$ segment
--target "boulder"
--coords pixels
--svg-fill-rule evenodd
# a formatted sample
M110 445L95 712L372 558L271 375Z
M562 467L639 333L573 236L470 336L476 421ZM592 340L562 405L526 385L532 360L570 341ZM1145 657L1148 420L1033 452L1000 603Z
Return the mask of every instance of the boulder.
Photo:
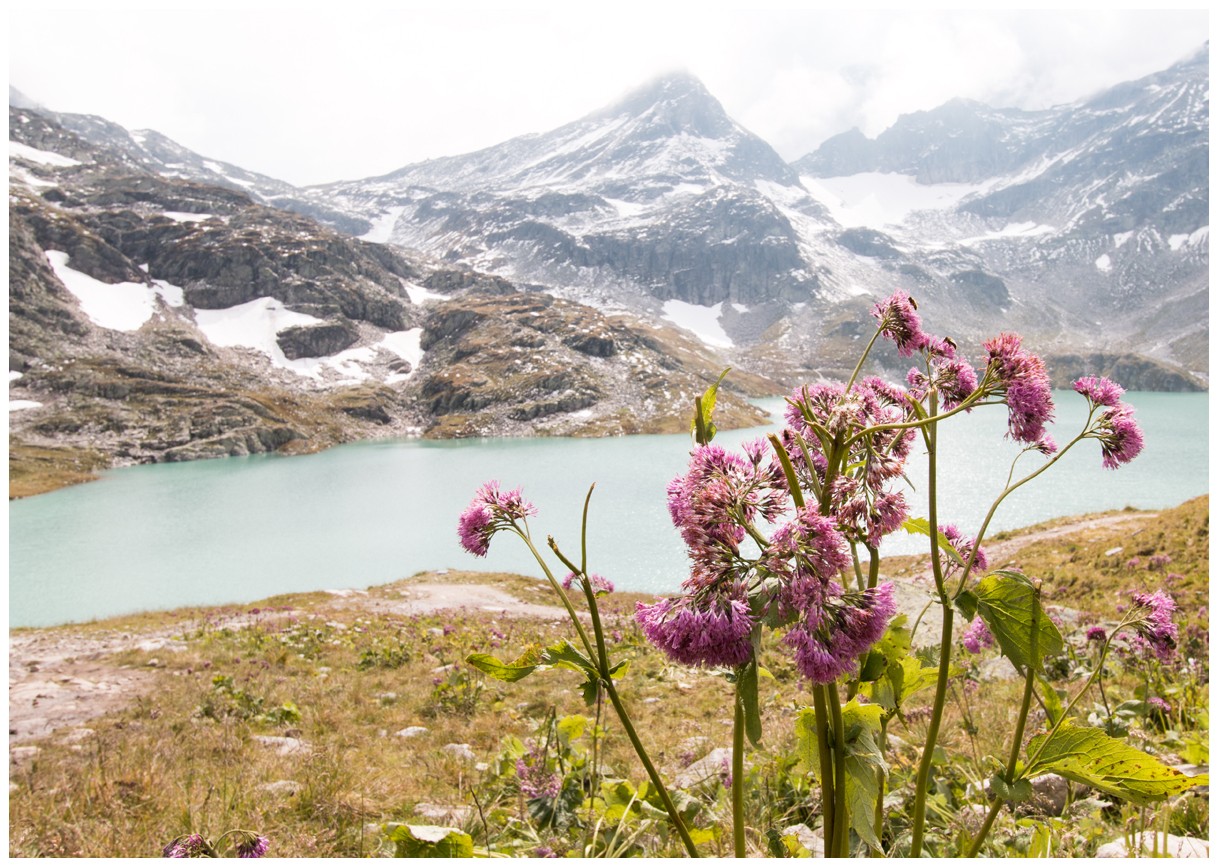
M688 789L699 784L716 778L730 771L732 758L731 750L727 748L716 748L702 758L694 762L676 775L674 782L676 788Z
M1156 850L1160 856L1180 858L1209 858L1209 845L1208 841L1156 832L1144 832L1139 835L1132 835L1131 840L1132 846L1124 839L1119 839L1103 845L1097 850L1096 858L1124 858L1137 857L1136 846L1140 841L1143 855L1149 854Z
M288 359L313 358L334 355L352 346L359 338L358 328L350 320L341 319L317 325L299 326L290 326L278 332L276 339L278 344Z
M459 744L451 743L442 747L440 751L444 754L456 760L471 763L475 763L477 759L469 744Z

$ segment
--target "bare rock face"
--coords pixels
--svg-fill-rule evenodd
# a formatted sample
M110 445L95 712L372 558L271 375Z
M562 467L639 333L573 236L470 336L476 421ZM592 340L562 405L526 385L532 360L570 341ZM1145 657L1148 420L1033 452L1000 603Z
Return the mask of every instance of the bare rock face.
M348 320L342 319L318 325L308 326L290 326L277 333L277 342L287 358L294 360L302 358L314 358L333 355L352 346L359 338L359 332L355 325Z

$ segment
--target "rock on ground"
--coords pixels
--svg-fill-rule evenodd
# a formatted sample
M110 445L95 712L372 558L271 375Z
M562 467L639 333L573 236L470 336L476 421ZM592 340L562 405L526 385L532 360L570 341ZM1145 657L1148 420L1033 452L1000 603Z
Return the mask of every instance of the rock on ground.
M1195 838L1172 835L1164 835L1159 832L1150 833L1144 832L1140 835L1134 835L1132 841L1135 847L1139 841L1142 845L1142 854L1149 854L1154 850L1157 842L1157 850L1159 854L1177 858L1209 858L1209 842ZM1097 851L1097 858L1133 858L1136 853L1131 853L1131 847L1123 838L1103 845Z

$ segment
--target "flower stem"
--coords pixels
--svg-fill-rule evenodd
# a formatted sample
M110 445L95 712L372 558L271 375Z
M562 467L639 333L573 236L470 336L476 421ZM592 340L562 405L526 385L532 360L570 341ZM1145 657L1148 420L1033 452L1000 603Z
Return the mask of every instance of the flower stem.
M735 693L735 705L733 737L732 777L731 790L732 798L734 854L736 858L746 858L743 778L744 738L745 718L743 697L740 693L740 687L738 678Z
M835 857L849 857L849 821L847 815L845 773L845 734L840 701L835 684L831 683L826 688L834 730L834 770L835 790L834 815Z
M618 716L630 740L652 783L655 787L690 857L699 858L697 850L682 819L631 722L611 679L606 679L603 683Z
M1033 579L1033 591L1029 657L1023 698L1013 738L1011 751L1004 777L1004 781L1010 786L1015 782L1016 770L1027 719L1029 714L1036 676L1036 670L1039 660L1039 628L1037 623L1040 613L1040 601L1041 583L1039 579ZM1003 802L997 799L976 839L970 847L968 857L976 857Z
M835 800L832 758L829 747L828 728L828 712L825 685L816 685L812 688L815 716L815 731L817 739L820 774L822 813L823 817L822 830L826 857L833 857Z

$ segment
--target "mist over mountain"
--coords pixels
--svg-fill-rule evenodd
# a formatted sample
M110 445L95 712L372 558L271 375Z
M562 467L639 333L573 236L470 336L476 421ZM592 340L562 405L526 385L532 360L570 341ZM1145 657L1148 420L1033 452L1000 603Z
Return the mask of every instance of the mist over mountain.
M919 300L929 330L950 336L975 359L980 340L1009 329L1047 359L1057 385L1084 373L1115 374L1131 389L1204 389L1208 380L1208 45L1162 72L1044 112L997 108L961 99L903 117L873 140L852 129L790 164L731 118L697 78L683 72L658 78L605 108L549 132L523 136L475 152L413 164L379 177L302 188L202 156L152 130L130 130L98 116L50 112L10 87L10 392L33 405L10 417L18 441L93 449L112 461L174 460L271 449L307 449L348 438L414 431L434 436L661 431L682 423L690 399L728 365L735 368L723 408L733 424L753 418L740 396L772 393L821 376L846 376L874 326L869 309L899 286ZM881 344L871 367L897 380L909 365Z

